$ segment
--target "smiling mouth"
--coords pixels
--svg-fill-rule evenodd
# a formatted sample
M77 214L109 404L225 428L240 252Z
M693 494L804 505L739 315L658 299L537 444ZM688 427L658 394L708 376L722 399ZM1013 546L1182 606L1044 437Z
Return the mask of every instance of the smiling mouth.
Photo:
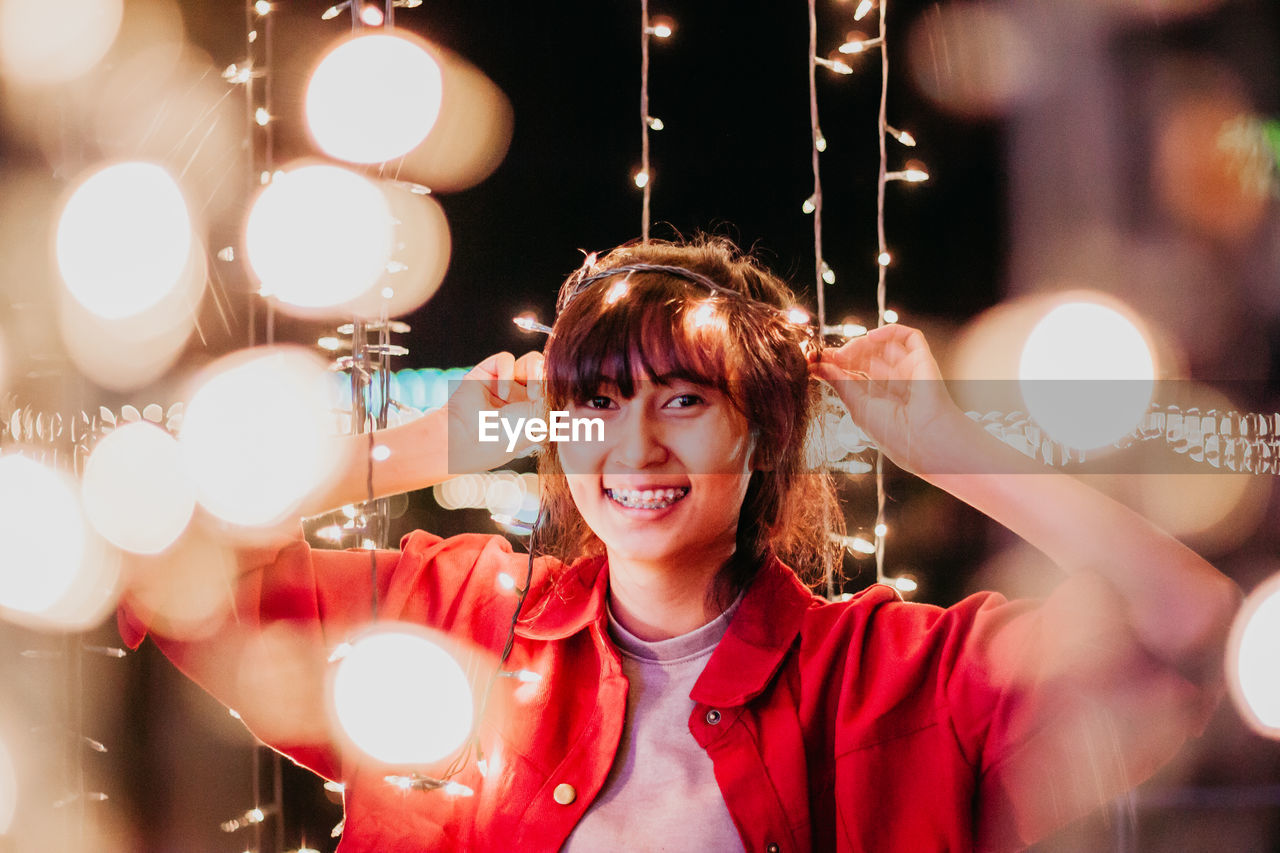
M662 509L674 504L689 494L690 487L672 487L659 489L604 489L606 496L614 502L626 508L639 509Z

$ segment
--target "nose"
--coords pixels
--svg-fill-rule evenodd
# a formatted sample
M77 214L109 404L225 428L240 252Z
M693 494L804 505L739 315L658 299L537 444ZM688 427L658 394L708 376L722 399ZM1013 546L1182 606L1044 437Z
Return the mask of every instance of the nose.
M631 469L641 469L666 462L668 451L661 439L660 429L642 406L632 406L624 415L609 426L611 443L610 460L620 467Z

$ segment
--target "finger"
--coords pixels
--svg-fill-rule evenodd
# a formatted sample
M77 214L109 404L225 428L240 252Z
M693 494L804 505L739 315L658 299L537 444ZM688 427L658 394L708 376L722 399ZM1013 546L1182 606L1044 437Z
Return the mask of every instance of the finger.
M541 387L544 371L544 358L541 352L528 352L519 358L514 364L514 373L515 381L526 388L528 398L532 400L540 399L542 394Z
M504 402L510 398L511 386L513 380L515 367L515 358L511 353L503 351L492 356L485 361L491 364L491 378L489 384L489 390L500 400Z

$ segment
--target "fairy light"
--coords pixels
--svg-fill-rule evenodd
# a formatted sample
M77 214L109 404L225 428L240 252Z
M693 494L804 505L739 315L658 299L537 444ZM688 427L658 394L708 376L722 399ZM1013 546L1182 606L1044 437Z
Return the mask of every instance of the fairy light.
M856 55L878 47L884 47L884 42L883 37L877 37L875 38L851 38L840 45L837 49L840 54L849 55ZM851 73L851 69L850 72L840 72L843 73Z
M898 313L892 309L886 309L883 314L884 321L889 324L898 322L899 318Z
M266 16L272 11L272 5L266 0L258 0L254 4L254 10L258 16Z
M660 118L650 116L647 120L648 127L654 131L661 131L666 127Z
M625 278L614 283L606 294L604 300L606 305L613 305L625 296L629 290L629 283Z
M787 317L788 321L796 325L804 325L810 322L811 317L807 311L797 306L790 308L787 312Z
M374 461L385 461L391 457L391 451L386 445L376 445L373 449L370 455Z
M811 196L805 200L802 205L802 210L806 215L815 213L816 208L814 196Z
M317 344L320 348L331 352L339 350L342 346L342 342L339 338L331 336L326 336L318 339Z
M538 321L536 317L527 314L518 316L513 318L513 323L518 327L524 331L534 333L540 333L550 335L553 331L551 327Z
M907 147L915 147L917 143L914 137L908 131L902 130L886 125L885 130L889 135L901 144Z
M350 6L350 0L332 6L326 9L321 16L321 20L327 21L338 17L346 8Z
M261 107L255 108L254 119L255 123L260 127L265 127L271 120L271 116L267 109Z
M870 11L874 5L873 0L860 0L854 14L854 21L861 21Z
M885 173L885 181L903 181L911 183L919 183L927 181L930 178L928 172L920 168L910 168L900 171L890 171Z
M891 255L886 251L881 251L877 258L877 263L882 269L889 266L892 260Z
M646 189L645 197L647 198L649 194L647 191L650 179L650 174L647 167L636 172L633 178L633 181L637 188Z
M662 129L662 122L651 117L649 107L649 74L650 58L649 51L651 37L665 39L671 36L673 27L669 20L663 18L650 20L648 0L641 0L641 48L640 81L641 167L633 176L633 184L642 191L641 233L643 242L648 243L650 236L652 189L651 184L650 131Z
M360 12L361 21L366 25L370 27L379 27L383 25L385 20L384 12L376 6L370 3L365 3Z
M852 67L842 61L829 59L825 57L814 57L814 62L819 65L841 75L849 75L853 73Z

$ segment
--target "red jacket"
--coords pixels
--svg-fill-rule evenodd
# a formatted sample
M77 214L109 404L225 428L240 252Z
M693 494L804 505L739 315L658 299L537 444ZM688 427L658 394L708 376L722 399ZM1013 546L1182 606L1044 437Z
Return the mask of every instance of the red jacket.
M1099 585L1081 574L1064 583L1045 603L1009 602L992 593L976 594L947 609L898 601L888 587L874 586L845 603L829 603L813 595L776 559L763 566L693 691L689 731L711 756L722 794L748 851L946 851L1019 849L1145 778L1203 727L1217 699L1217 687L1196 685L1139 649L1120 620L1107 617ZM157 638L165 652L222 700L232 702L259 736L304 766L345 784L346 823L340 853L404 853L429 850L556 851L600 790L615 754L624 721L627 684L606 628L607 573L603 559L584 559L569 567L540 558L507 669L529 669L543 677L535 686L500 678L479 732L490 770L484 778L473 762L456 779L475 790L474 797L397 790L383 780L388 768L370 767L336 739L282 730L246 689L227 652L268 622L288 620L312 652L315 672L328 651L368 623L371 565L367 552L315 551L296 543L248 558L236 616L209 640L183 643ZM516 596L497 582L499 572L523 583L527 561L499 537L468 535L446 539L418 531L404 538L401 552L377 553L379 616L446 630L482 693L505 639ZM133 646L142 641L146 619L122 609L122 635ZM250 645L250 659L268 665L269 645ZM306 697L313 686L291 683L288 695Z

